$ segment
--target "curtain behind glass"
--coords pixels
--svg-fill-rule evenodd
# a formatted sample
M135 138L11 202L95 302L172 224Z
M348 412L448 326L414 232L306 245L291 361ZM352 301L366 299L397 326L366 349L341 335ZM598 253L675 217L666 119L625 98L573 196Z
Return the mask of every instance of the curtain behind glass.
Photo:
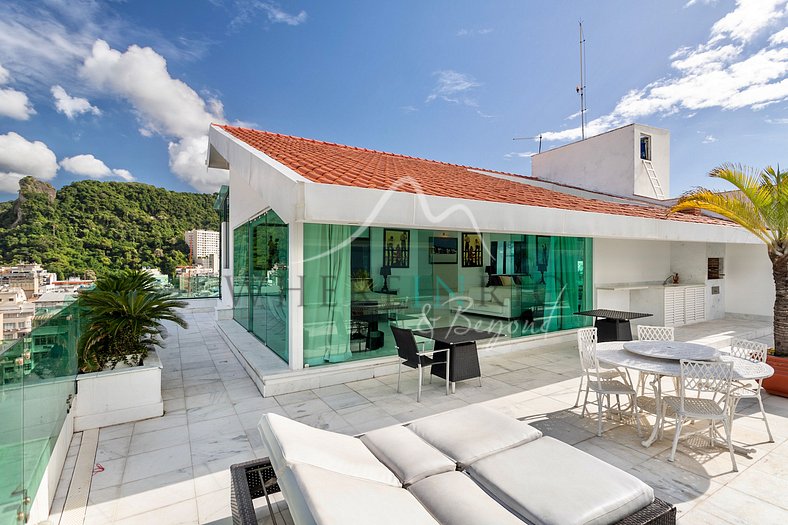
M579 269L584 268L585 250L584 239L572 237L552 237L551 240L547 270L545 274L546 285L545 298L546 331L560 330L580 327L586 324L584 319L574 315L581 306L581 292L583 288L583 275L585 271L581 273Z
M340 225L316 224L304 224L304 364L315 365L327 362L339 362L347 360L351 357L350 344L350 305L351 297L350 274L350 262L351 248L349 240L352 227Z

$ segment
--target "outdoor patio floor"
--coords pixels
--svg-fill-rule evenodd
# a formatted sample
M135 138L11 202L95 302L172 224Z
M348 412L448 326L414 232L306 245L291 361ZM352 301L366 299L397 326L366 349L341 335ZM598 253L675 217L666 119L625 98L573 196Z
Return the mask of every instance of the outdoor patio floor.
M415 402L416 371L403 372L401 394L396 392L397 374L264 399L219 333L212 313L189 313L189 329L173 327L165 348L159 352L164 367L162 385L166 411L163 417L99 429L93 472L74 472L77 455L89 432L75 434L50 517L51 523L74 523L97 524L186 524L231 523L229 500L229 465L267 455L256 427L262 412L276 412L320 428L355 434L479 402L526 421L544 432L634 474L655 489L657 496L678 506L680 524L785 523L788 506L788 399L765 395L764 399L775 443L769 443L762 420L737 416L733 432L734 442L755 450L749 457L737 455L739 472L732 472L728 452L720 448L689 448L681 443L674 463L666 462L673 428L666 428L664 439L647 448L642 447L633 423L605 420L603 437L596 437L596 416L580 418L580 408L573 408L580 376L576 345L568 343L503 354L482 355L483 387L475 380L458 383L455 395L446 396L443 382L425 384L421 403ZM87 509L62 510L71 484L74 491L79 479L90 480ZM732 329L719 321L677 330L677 339L691 339ZM281 523L293 523L280 496L276 495ZM259 503L261 523L271 523L263 503Z

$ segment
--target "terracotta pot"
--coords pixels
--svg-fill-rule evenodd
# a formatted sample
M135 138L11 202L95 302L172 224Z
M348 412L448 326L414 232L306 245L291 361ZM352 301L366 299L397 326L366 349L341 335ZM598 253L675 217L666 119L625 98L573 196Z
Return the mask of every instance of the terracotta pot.
M784 397L788 397L788 357L783 357L767 356L767 364L773 367L775 371L774 375L768 378L763 381L763 388L771 394Z

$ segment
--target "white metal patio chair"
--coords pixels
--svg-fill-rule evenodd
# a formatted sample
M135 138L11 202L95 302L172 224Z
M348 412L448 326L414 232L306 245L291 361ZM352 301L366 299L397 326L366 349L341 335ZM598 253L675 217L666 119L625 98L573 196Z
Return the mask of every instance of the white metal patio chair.
M608 366L600 364L599 377L602 379L614 379L619 377L623 374L626 374L620 368ZM586 375L583 370L580 376L580 378L576 400L573 406L576 407L580 405L580 396L588 389L583 386L587 384ZM582 356L581 358L581 364L582 362Z
M624 395L630 398L629 409L636 423L638 435L641 433L636 400L636 392L633 387L627 373L616 370L601 370L596 352L597 338L597 331L596 327L578 329L577 338L581 365L586 381L585 396L580 417L584 417L590 392L594 392L596 398L598 422L597 435L602 436L602 417L603 399L607 400L608 414L612 409L611 396L616 396L618 412L620 417L622 411L620 401L620 396ZM615 377L610 377L609 372L615 372Z
M638 336L638 340L643 341L674 341L675 332L673 327L642 325L638 325L637 328ZM640 391L641 395L645 395L645 386L652 374L641 372L638 379L638 384L636 390Z
M732 386L731 395L732 399L731 406L731 419L732 419L738 407L739 402L744 399L756 399L758 403L760 412L768 433L769 442L774 442L773 438L769 425L761 396L762 384L763 379L747 381L733 381ZM766 344L747 340L734 338L732 341L730 355L737 358L744 359L754 362L766 362L768 348Z
M721 423L725 433L725 440L730 453L734 472L738 471L731 439L732 422L731 411L731 387L733 368L733 362L715 361L703 361L681 360L681 372L678 396L666 396L662 397L663 407L662 425L664 426L669 407L673 410L675 421L675 432L669 461L674 461L677 447L684 420L709 420L708 435L711 444L715 443L718 423Z

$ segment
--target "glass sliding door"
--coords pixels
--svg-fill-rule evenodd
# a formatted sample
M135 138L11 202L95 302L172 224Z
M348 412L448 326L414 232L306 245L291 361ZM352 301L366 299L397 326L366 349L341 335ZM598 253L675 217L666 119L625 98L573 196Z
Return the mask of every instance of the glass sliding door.
M353 226L322 224L306 224L304 230L304 363L310 366L396 354L390 327L393 323L412 329L458 325L499 333L510 338L586 326L589 320L574 313L591 307L591 239L585 238L372 227L357 232Z
M249 224L251 249L250 268L250 300L251 314L250 318L251 324L248 329L262 341L266 342L267 311L266 296L270 293L268 279L269 264L268 259L266 215L262 215Z
M234 230L234 319L251 332L284 360L288 361L288 278L288 227L274 211L270 210Z
M275 212L271 211L266 216L267 220L266 231L267 236L266 245L267 252L266 287L263 294L266 314L266 323L264 340L269 347L287 362L288 358L288 255L289 242L288 233L288 227Z
M304 224L304 271L303 294L304 342L304 365L313 366L328 363L346 361L351 358L351 320L350 316L351 300L351 227L342 225L320 224ZM367 277L360 277L353 283L354 287L367 286L369 281Z
M249 224L243 224L235 229L233 235L233 319L247 329L250 329L250 311L249 306L250 290L249 286L250 282L249 251Z

